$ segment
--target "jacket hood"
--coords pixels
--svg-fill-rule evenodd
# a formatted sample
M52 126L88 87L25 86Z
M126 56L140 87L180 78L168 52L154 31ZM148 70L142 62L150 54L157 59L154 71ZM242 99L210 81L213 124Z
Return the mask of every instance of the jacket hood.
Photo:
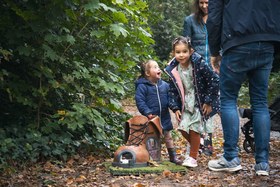
M135 83L135 84L136 89L138 85L143 84L153 85L148 79L144 78L140 78L136 80ZM161 79L157 82L157 86L158 85L162 84L162 80Z

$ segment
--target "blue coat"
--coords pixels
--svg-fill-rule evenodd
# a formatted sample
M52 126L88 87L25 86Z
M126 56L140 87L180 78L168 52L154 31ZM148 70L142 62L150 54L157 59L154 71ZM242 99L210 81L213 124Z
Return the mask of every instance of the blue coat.
M192 14L184 18L183 32L183 36L189 36L191 39L191 44L192 46L198 54L200 54L209 65L210 62L210 55L207 37L207 32L206 25L201 19L201 22L197 22L197 21L194 14Z
M204 121L211 117L220 111L219 85L219 78L217 74L213 72L203 59L198 53L194 52L191 56L191 64L193 68L193 81L195 92L196 105L199 109L202 117ZM179 62L174 58L170 63L165 69L165 72L169 75L170 79L169 100L169 104L170 108L174 113L176 110L180 110L183 112L184 95L184 91L181 79L180 79L177 66L179 65ZM208 104L212 106L212 112L207 116L204 115L202 111L202 107L204 103Z
M161 125L163 129L164 130L168 131L173 129L173 126L171 122L171 117L169 112L169 108L168 106L169 102L168 96L169 84L161 79L160 79L156 85L153 84L148 80L144 78L140 78L135 82L136 92L135 97L136 105L139 111L142 115L147 116L150 114L157 115L160 117L161 121Z
M225 52L229 49L233 47L247 43L261 41L275 41L280 42L280 0L260 0L256 1L250 0L213 0L209 1L208 12L208 17L206 25L208 32L208 38L211 55L215 56L219 55L220 48Z

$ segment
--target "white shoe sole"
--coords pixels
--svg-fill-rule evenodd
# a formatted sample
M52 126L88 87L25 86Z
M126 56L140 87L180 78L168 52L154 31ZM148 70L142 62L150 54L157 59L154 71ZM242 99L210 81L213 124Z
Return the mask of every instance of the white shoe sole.
M196 164L197 165L192 165L184 164L183 162L182 166L190 167L193 168L199 166Z
M232 168L215 168L208 166L210 170L215 171L224 171L233 172L238 171L242 169L242 167L240 164L239 166Z
M199 166L197 165L184 165L182 166L193 168Z
M261 176L268 176L270 174L266 171L260 170L258 171L256 171L256 175Z

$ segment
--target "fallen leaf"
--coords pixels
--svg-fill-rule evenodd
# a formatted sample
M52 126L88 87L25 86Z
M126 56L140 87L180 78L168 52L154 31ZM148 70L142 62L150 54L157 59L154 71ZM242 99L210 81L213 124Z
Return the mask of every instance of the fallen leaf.
M172 173L170 170L167 170L165 169L162 174L164 177L168 177L173 174Z
M132 187L144 187L147 186L140 183L136 183L132 185L134 186Z

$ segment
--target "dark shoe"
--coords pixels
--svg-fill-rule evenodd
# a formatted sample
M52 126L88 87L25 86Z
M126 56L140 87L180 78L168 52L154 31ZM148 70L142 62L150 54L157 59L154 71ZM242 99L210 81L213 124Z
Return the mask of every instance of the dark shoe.
M213 153L213 147L211 146L207 146L209 147L205 147L203 151L203 155L204 154L208 156L211 156Z
M170 160L170 162L175 163L177 165L182 165L183 162L181 160L177 159L176 152L174 149L175 148L168 148L168 152Z
M200 144L199 150L199 154L202 154L203 153L205 148L203 144Z
M208 133L206 137L204 137L204 146L202 152L204 154L208 156L211 156L213 153L212 138L212 133Z
M255 165L255 169L256 175L261 176L259 175L268 176L269 174L269 165L267 163L261 162L263 163L259 163Z

